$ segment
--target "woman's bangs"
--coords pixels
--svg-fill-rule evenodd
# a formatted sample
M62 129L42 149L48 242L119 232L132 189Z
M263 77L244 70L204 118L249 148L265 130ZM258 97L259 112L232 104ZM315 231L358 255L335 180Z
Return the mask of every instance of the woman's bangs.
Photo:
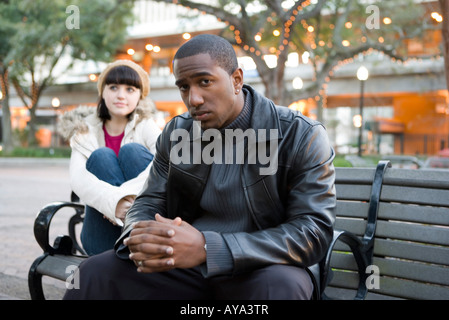
M117 66L109 71L105 79L105 84L109 85L110 84L121 84L126 85L133 86L139 89L142 87L141 80L137 72L131 68L124 66Z

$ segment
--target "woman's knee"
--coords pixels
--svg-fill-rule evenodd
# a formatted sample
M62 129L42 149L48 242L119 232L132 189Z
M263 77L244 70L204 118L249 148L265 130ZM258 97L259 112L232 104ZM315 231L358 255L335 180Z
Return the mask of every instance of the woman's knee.
M97 167L101 168L105 167L105 163L107 163L111 161L117 162L117 158L113 150L109 148L105 147L100 147L92 152L89 157L86 163L86 167L90 172L98 170L97 169Z
M86 169L91 173L101 180L109 183L115 186L119 186L124 182L124 178L117 158L113 150L109 148L105 147L101 147L91 153L86 163Z
M90 156L88 161L93 161L97 160L104 161L105 158L116 158L115 154L113 150L107 147L100 147L92 152Z
M119 155L119 159L128 158L126 159L132 158L130 159L134 158L142 153L148 152L148 148L147 150L143 145L136 143L129 143L124 145L120 148Z
M120 150L118 160L121 168L127 181L135 177L143 171L150 164L154 157L148 149L142 145L135 143L130 143L122 146Z

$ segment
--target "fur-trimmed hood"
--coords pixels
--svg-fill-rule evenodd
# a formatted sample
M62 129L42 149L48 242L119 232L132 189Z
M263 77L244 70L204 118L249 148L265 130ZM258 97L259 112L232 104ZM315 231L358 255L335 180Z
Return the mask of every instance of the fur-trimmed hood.
M71 137L78 133L86 133L89 129L88 123L92 124L101 122L102 120L96 115L97 109L96 107L81 106L66 112L59 117L57 129L59 134L66 140L69 141ZM140 100L140 101L135 111L132 119L135 119L137 123L145 119L147 119L153 116L156 108L153 102L150 99Z

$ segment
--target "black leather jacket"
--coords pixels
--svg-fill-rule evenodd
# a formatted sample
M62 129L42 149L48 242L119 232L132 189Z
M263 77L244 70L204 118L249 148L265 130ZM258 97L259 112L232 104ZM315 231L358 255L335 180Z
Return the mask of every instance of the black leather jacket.
M250 126L255 129L278 129L278 165L276 173L271 175L259 175L260 164L242 164L242 184L253 221L259 230L251 233L240 232L222 234L232 255L235 274L272 264L288 264L308 267L318 262L324 255L333 236L334 212L336 202L334 182L333 151L329 143L325 129L320 123L311 120L285 107L277 107L272 102L245 85L253 97L253 112ZM170 133L177 128L182 128L192 132L192 118L187 113L174 118L167 124L159 138L157 145L157 151L147 184L127 215L123 233L116 245L116 249L120 248L122 241L130 231L134 222L143 220L154 219L155 212L172 219L179 216L186 221L192 223L200 211L199 205L210 167L205 164L173 164L170 160L170 151L176 142L170 141Z

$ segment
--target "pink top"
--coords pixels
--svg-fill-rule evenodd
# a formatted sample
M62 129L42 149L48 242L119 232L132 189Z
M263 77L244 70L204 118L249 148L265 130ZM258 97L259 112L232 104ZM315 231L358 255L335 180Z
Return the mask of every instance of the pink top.
M118 157L119 152L122 140L124 136L124 132L117 136L113 136L109 135L105 127L104 125L103 128L105 139L105 146L113 150L117 156Z

